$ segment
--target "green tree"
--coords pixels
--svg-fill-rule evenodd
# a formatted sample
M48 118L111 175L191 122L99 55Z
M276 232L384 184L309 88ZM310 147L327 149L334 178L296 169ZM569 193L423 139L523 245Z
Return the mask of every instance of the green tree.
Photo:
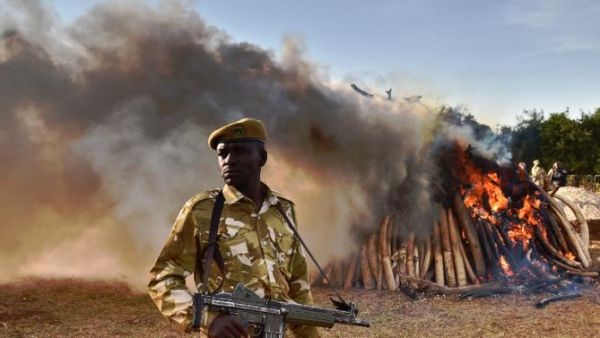
M512 134L510 140L510 148L512 152L514 160L518 162L522 161L531 164L533 160L538 159L542 162L542 166L548 167L551 163L544 161L542 153L540 133L544 122L544 114L543 110L524 110L522 115L518 116L517 119L518 123L512 130Z
M444 106L439 110L438 120L461 126L470 126L476 139L494 142L500 142L509 146L514 162L524 161L530 165L535 159L539 159L543 167L547 169L556 161L562 162L564 167L574 174L585 174L600 173L600 108L589 114L582 112L580 119L573 119L568 116L568 111L550 114L547 119L543 110L525 110L517 119L518 123L514 127L506 126L498 126L495 134L490 127L477 121L474 115L470 113L467 107L459 105L454 107Z
M565 111L560 113L552 113L546 121L544 121L541 127L541 143L542 157L546 163L552 163L556 161L560 161L564 167L571 172L578 173L585 172L586 168L585 161L586 154L582 146L586 143L589 136L583 133L581 126L578 121L570 119Z
M584 156L585 164L583 168L587 174L592 173L600 173L600 107L593 114L583 114L580 121L583 140L581 145Z

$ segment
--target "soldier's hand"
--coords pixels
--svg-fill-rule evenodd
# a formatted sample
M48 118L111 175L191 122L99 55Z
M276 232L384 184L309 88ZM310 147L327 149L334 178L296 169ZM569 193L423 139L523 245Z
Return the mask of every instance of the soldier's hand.
M241 321L234 316L230 315L221 315L213 320L208 333L209 337L222 338L237 338L244 337L244 338L248 336L248 331L241 322Z

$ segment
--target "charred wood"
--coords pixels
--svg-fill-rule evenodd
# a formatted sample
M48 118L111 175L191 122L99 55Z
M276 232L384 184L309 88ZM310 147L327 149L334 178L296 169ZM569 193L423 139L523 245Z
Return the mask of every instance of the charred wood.
M465 235L468 241L469 247L474 260L475 268L477 275L480 277L484 276L486 272L486 268L482 250L477 233L468 213L459 194L455 192L453 195L453 208L458 218L459 224Z
M572 294L560 295L547 298L543 299L537 303L535 304L536 308L543 308L549 304L553 302L568 300L576 298L581 297L581 293L574 293Z

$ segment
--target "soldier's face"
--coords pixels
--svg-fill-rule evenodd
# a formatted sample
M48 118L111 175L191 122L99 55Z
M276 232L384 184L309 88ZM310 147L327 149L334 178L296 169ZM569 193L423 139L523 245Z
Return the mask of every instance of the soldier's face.
M221 175L226 183L235 187L242 187L252 180L260 178L261 167L266 163L266 153L263 144L258 142L237 142L235 143L219 143L216 149Z

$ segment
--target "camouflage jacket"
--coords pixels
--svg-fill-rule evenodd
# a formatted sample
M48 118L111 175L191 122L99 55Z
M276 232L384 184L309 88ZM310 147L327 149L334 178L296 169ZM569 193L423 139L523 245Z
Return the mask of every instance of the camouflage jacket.
M547 181L546 174L545 170L541 167L537 165L534 165L531 170L531 176L534 183L541 187L545 187Z
M218 246L225 263L224 280L217 266L213 264L208 283L209 290L214 292L222 281L222 291L231 292L237 283L241 282L260 296L283 301L292 301L303 304L312 304L312 297L309 286L307 266L304 251L300 244L276 207L279 202L295 226L296 219L293 203L266 187L267 193L261 208L257 211L254 201L245 196L232 186L225 185L223 192L225 201L218 228ZM189 329L192 318L192 296L185 283L185 278L193 274L197 290L203 290L201 271L195 271L198 249L202 252L208 241L211 215L218 190L212 190L195 196L188 200L180 212L157 260L150 272L149 294L163 315L185 328ZM290 327L297 337L318 337L318 330L313 327ZM218 313L204 312L201 330L202 335L206 335L207 329Z

